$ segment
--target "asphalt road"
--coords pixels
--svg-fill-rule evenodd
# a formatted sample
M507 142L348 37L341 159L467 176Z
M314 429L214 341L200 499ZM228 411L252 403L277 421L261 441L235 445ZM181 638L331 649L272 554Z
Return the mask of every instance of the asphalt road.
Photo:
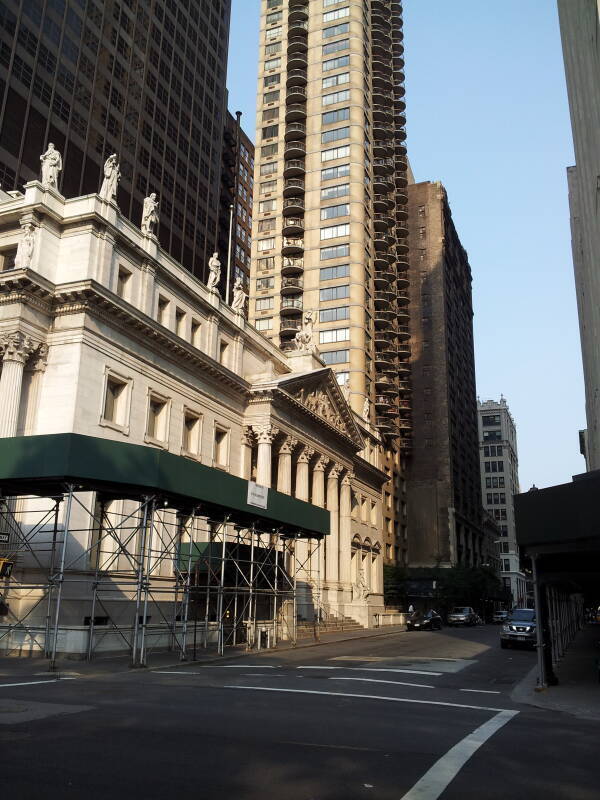
M174 797L297 800L419 800L481 798L488 800L597 800L600 796L599 723L512 703L510 690L533 666L535 655L529 651L499 649L497 627L485 626L472 629L403 633L272 654L265 653L203 666L66 677L60 680L29 673L20 681L9 675L0 678L0 744L3 796L20 800L45 798L166 800Z

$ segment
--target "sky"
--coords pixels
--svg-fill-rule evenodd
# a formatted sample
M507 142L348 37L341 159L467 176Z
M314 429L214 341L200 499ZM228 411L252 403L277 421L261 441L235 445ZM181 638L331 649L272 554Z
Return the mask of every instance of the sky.
M517 427L521 490L567 482L586 468L579 452L578 430L585 427L585 404L571 251L566 169L574 159L556 4L555 0L404 0L404 27L408 152L416 181L440 180L446 187L457 231L468 254L473 276L474 334L478 396L483 400L506 398ZM254 139L260 1L233 0L228 77L230 111L242 110L242 126Z

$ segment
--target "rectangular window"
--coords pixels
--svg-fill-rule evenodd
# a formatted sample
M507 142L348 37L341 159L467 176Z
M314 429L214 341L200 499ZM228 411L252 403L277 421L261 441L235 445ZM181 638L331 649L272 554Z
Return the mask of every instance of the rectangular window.
M219 344L219 363L229 368L230 343L222 338Z
M266 218L268 219L259 220L258 227L258 233L266 233L271 231L275 229L276 225L276 218Z
M342 23L337 25L327 28L322 31L324 39L331 38L334 36L341 35L349 32L349 23Z
M275 237L270 237L262 240L258 240L257 248L259 252L264 252L262 251L270 250L274 248L275 241Z
M336 92L335 92L322 96L322 105L326 106L346 101L350 99L350 89L346 89Z
M201 342L201 323L197 320L193 319L191 325L191 344L197 348L200 348Z
M482 426L495 425L500 425L500 415L498 414L496 415L482 415Z
M278 136L278 124L267 126L262 128L262 138L264 139L273 138Z
M264 69L267 70L278 69L281 65L281 56L276 58L271 59L264 61Z
M277 180L273 180L269 181L265 181L260 184L259 189L259 194L264 194L271 193L276 190L277 184Z
M270 295L269 297L259 298L256 299L255 304L256 311L261 311L265 310L272 309L274 304L274 297Z
M186 315L184 311L180 308L176 308L175 317L176 322L175 331L178 336L184 339L185 335L185 331Z
M349 340L350 337L349 328L342 328L338 329L333 329L321 331L319 333L319 344L326 344Z
M350 212L349 207L349 203L345 203L339 205L331 206L321 209L320 216L321 220L325 220L337 218L343 216L348 216Z
M279 118L279 107L274 108L270 108L262 111L262 122L268 122Z
M349 283L345 285L337 286L320 289L319 298L321 302L348 298L350 295L350 290Z
M163 443L167 441L168 421L168 400L157 395L150 394L149 398L148 409L146 434L149 439Z
M280 90L275 90L265 93L263 96L263 103L267 104L279 101L280 95Z
M282 29L280 25L276 27L270 28L265 31L265 40L270 41L280 38L282 33Z
M320 280L324 281L348 277L350 269L348 264L344 264L338 266L322 268L320 270Z
M324 181L349 176L350 172L350 164L344 164L321 170L321 180Z
M347 138L349 138L350 134L350 127L344 127L326 131L321 134L321 143L325 144Z
M229 432L226 430L215 426L213 461L215 466L228 467L229 455Z
M348 319L349 317L349 307L347 306L324 309L319 311L319 322L323 323L326 322L333 322Z
M265 56L273 56L281 52L281 48L282 44L281 41L272 43L265 45ZM277 63L277 67L280 66L280 59L278 65ZM277 38L276 36L272 38ZM265 63L270 63L269 61Z
M261 157L270 157L278 154L278 143L273 144L266 145L261 148Z
M333 110L322 114L322 125L327 125L342 121L348 120L350 116L350 110L349 107ZM349 136L349 128L341 129L347 131L344 135L340 135L330 138L324 138L329 134L335 133L332 130L322 134L322 142L324 143Z
M332 54L349 48L349 39L345 39L339 40L322 46L322 55L324 56Z
M350 148L349 144L344 146L338 147L322 151L321 156L321 161L324 162L341 158L345 158L349 157L350 153Z
M325 227L320 229L320 239L323 240L345 236L348 236L350 232L350 227L349 223Z
M349 184L340 184L331 186L321 189L321 200L328 200L335 199L341 197L347 196L349 193Z
M281 11L278 11L267 14L266 19L266 24L269 25L274 24L282 20L283 12Z
M158 299L157 310L157 322L162 325L166 326L168 323L168 319L169 303L168 299L160 295Z
M258 258L258 269L263 271L273 269L275 265L275 256L267 256L269 257ZM269 241L271 241L274 246L274 238ZM259 243L259 251L260 249L260 241ZM267 249L272 249L270 248L264 248Z
M258 291L274 288L274 277L270 276L271 277L259 278L256 281L256 287Z
M320 260L326 260L334 258L345 257L349 257L349 244L345 244L341 245L337 245L323 248L320 251Z
M198 414L184 409L183 429L182 436L182 453L196 456L200 454L200 439L201 419Z
M280 82L280 73L268 76L264 78L263 84L265 89Z
M268 162L270 163L261 164L260 169L260 175L263 176L269 175L275 173L277 170L278 166L277 162Z
M326 365L330 365L348 362L349 360L349 352L348 348L343 350L337 350L325 352L320 353L320 357Z
M117 283L116 292L118 296L124 299L128 299L129 291L129 287L131 276L131 272L124 268L120 266L118 270Z
M268 318L257 319L255 322L255 326L258 331L272 330L273 326L273 317L266 317Z
M268 199L270 200L259 201L259 213L263 213L272 212L277 209L277 199Z
M333 76L327 77L322 79L322 89L326 89L345 84L350 82L350 75L347 71L346 73L341 73Z
M350 62L350 55L344 55L331 59L327 60L322 63L322 68L323 72L333 70L339 68L348 66Z
M106 384L102 415L102 422L111 424L116 426L123 427L127 425L127 405L128 401L127 394L129 385L128 381L112 374L108 374Z
M349 16L350 10L348 6L343 8L337 9L323 14L323 23L329 22L344 18Z

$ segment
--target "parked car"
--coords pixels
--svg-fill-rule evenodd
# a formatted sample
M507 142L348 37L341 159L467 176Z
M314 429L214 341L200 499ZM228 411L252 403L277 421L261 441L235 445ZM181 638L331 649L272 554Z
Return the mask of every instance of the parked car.
M426 612L422 612L418 611L413 613L407 621L407 630L441 630L442 626L442 620L440 615L432 609Z
M501 639L500 643L502 648L510 647L514 644L521 644L534 648L537 640L536 627L536 617L534 609L520 608L512 610L509 614L508 618L502 626L500 634Z
M472 607L454 607L448 615L447 620L448 625L476 625L478 617L476 613Z
M501 610L499 611L495 611L493 615L493 623L505 623L508 618L509 612L505 610Z

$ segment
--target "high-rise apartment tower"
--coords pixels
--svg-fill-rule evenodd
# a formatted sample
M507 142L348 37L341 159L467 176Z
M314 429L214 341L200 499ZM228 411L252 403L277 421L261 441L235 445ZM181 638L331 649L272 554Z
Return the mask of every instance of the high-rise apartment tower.
M381 0L262 0L261 16L250 316L256 327L285 349L294 347L295 334L308 322L322 359L336 371L338 382L345 387L351 407L382 437L381 462L390 479L384 504L385 556L390 561L398 555L404 533L400 487L401 451L410 444L410 422L407 408L408 388L408 257L402 13L401 3Z
M98 192L104 160L113 152L119 155L121 172L118 202L123 213L139 225L144 196L156 191L160 203L158 236L162 246L177 260L201 278L206 276L207 259L216 247L225 102L225 87L231 0L89 0L85 3L74 0L4 0L0 5L0 180L4 190L21 189L23 184L40 176L40 155L51 141L63 155L64 170L58 187L66 197Z
M525 605L527 596L526 579L520 567L519 549L517 544L514 508L514 496L519 493L517 440L515 423L505 400L502 396L499 402L489 400L478 404L482 495L485 509L496 520L501 534L498 543L502 579L506 588L510 590L514 605Z

